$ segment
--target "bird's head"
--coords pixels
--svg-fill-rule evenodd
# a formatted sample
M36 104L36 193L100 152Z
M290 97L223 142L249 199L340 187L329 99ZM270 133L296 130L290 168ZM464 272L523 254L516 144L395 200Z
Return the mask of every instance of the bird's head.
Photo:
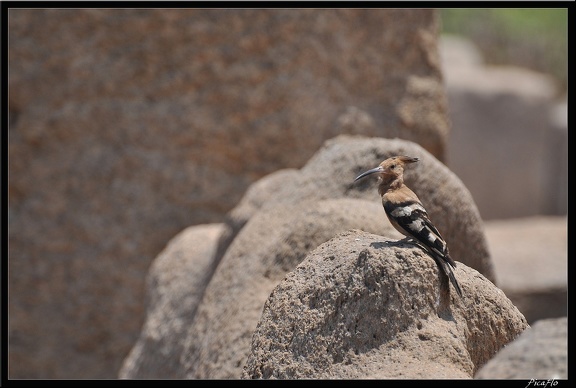
M355 181L372 174L377 173L379 178L381 178L384 180L388 180L392 178L398 177L403 175L404 168L406 164L417 162L419 159L415 157L403 156L395 156L387 159L382 162L379 166L372 169L366 171L362 173L355 178Z

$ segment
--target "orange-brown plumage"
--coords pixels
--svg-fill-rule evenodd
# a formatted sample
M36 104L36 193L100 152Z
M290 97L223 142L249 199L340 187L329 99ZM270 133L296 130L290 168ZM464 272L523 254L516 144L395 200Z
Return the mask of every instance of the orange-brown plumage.
M432 223L424 207L416 194L404 184L403 176L405 165L418 162L418 158L406 156L395 156L385 160L377 167L364 172L357 177L355 181L371 174L377 174L380 180L378 191L382 198L382 203L387 217L394 228L407 237L415 240L418 244L426 249L449 278L459 295L462 296L462 291L452 271L456 264L449 254L447 244L437 229Z

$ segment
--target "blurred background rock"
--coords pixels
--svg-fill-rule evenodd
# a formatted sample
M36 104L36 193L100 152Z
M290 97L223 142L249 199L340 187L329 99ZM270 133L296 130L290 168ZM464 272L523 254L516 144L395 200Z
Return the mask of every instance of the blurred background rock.
M344 133L401 138L416 141L452 169L469 188L486 223L486 232L496 269L497 283L532 323L536 319L566 315L567 106L565 100L567 73L567 13L566 9L398 11L313 11L205 10L192 13L180 10L11 10L9 14L9 322L9 378L116 378L122 362L138 337L145 315L144 278L153 259L173 236L189 225L221 221L251 183L263 175L284 167L301 167L325 139ZM437 39L438 31L452 35ZM246 129L259 136L243 136Z
M567 110L566 102L567 76L567 40L566 9L508 9L452 10L441 10L443 30L441 49L452 126L447 159L451 168L464 182L473 194L482 215L485 220L544 214L565 214L567 209Z
M447 165L460 177L472 194L486 225L486 233L494 263L498 284L531 323L543 318L564 316L567 312L567 225L568 181L567 74L567 11L563 9L445 9L440 11L442 19L441 53L451 121L451 130L447 150Z

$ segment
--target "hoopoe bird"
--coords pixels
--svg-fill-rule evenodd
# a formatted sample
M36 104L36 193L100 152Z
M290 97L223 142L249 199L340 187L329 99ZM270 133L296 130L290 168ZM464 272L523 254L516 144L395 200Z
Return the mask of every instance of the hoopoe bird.
M454 260L450 257L447 244L437 229L430 220L427 212L416 194L404 184L403 175L405 165L418 162L418 158L406 156L395 156L385 160L377 167L364 172L357 176L353 182L372 174L378 174L379 180L378 192L381 196L384 209L387 216L393 227L406 237L414 240L430 254L437 264L449 278L460 297L462 297L462 291L454 275L452 268L456 267Z

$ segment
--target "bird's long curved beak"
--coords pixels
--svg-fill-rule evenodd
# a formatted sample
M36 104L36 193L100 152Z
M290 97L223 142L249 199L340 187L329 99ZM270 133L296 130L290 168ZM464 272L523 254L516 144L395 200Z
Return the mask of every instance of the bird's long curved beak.
M382 172L383 170L384 169L380 166L377 167L369 170L368 170L362 173L356 177L354 181L356 181L366 176L370 175L374 173Z

